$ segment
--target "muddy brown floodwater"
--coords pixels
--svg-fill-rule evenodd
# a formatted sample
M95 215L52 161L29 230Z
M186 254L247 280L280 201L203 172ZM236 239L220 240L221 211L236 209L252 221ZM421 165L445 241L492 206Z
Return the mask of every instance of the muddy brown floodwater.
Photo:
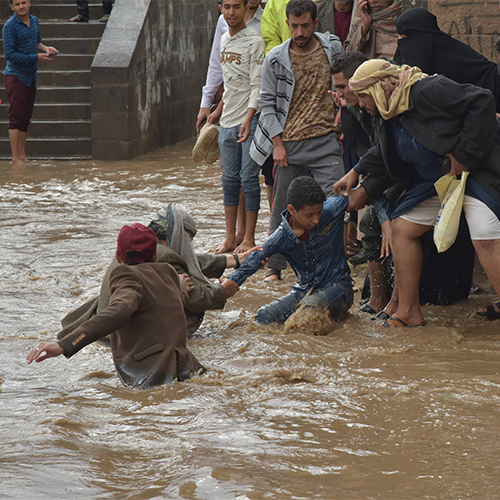
M258 306L286 292L294 277L289 273L280 285L266 284L257 273L223 311L209 312L200 330L188 342L189 348L209 370L205 376L150 391L126 390L117 378L108 348L92 344L69 361L59 357L28 367L24 357L39 340L53 340L63 315L98 293L101 279L113 253L118 231L124 223L148 223L158 208L169 202L179 202L193 214L200 228L195 242L199 251L211 251L224 237L219 165L195 165L190 158L191 144L182 144L126 163L36 162L17 173L6 162L0 164L1 311L0 418L0 499L251 499L500 499L500 322L485 322L471 316L473 309L493 299L483 294L451 307L425 307L429 326L415 329L381 329L354 306L350 318L323 337L260 328L252 322ZM258 229L259 242L266 237L268 212L264 196Z

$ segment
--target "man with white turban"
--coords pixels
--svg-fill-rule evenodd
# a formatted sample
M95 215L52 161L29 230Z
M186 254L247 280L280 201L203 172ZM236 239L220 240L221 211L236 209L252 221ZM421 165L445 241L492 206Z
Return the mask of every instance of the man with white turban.
M350 80L350 88L359 96L359 105L372 115L383 117L378 132L378 145L370 150L360 161L357 172L353 169L335 185L335 191L349 195L351 188L357 185L360 172L366 175L362 185L373 198L382 193L385 181L393 180L402 185L406 191L392 217L392 245L399 290L399 302L397 312L384 326L391 327L424 325L425 321L419 306L419 285L422 261L422 250L419 238L434 225L441 204L433 184L446 172L444 165L449 161L451 174L459 175L469 170L463 208L473 243L485 272L496 292L500 293L500 127L495 115L495 101L491 92L469 84L460 85L442 76L428 76L415 67L393 65L383 60L370 60L361 65ZM359 209L363 202L363 192L359 190L350 207Z

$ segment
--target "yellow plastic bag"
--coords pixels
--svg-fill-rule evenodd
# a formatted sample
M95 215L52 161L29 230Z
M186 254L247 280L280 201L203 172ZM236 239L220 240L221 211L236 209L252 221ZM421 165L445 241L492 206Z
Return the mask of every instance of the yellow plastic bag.
M443 252L450 248L454 242L457 236L459 227L467 178L470 172L462 172L461 179L457 179L455 175L447 174L442 177L434 184L441 201L441 206L434 229L434 241L439 253Z

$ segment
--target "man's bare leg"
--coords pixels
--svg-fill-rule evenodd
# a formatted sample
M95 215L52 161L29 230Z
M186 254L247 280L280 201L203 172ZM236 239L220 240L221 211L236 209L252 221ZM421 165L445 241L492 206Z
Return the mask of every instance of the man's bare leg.
M27 132L24 132L20 131L19 136L18 149L19 155L22 161L24 162L28 162L28 159L26 153L26 148Z
M245 236L243 242L235 249L236 253L243 253L252 248L255 247L255 232L258 215L258 211L246 211L246 229Z
M374 261L368 261L368 268L370 279L370 298L368 305L377 312L382 311L387 304L387 293L385 275L385 264Z
M500 294L500 240L473 240L472 242L477 252L481 264L491 284L499 296ZM480 311L485 311L485 309L481 309Z
M245 200L245 196L240 188L239 202L237 218L236 243L236 245L240 245L243 241L245 237L246 227L246 221Z
M270 212L272 211L273 197L273 190L274 192L273 186L266 185L267 197L269 206L269 210Z
M17 129L9 129L9 136L12 156L12 160L11 162L13 166L21 166L25 161L21 158L19 148L20 140L20 136L21 132Z
M232 252L236 247L236 238L235 234L236 228L236 223L238 208L238 206L224 206L225 213L226 235L224 242L218 246L215 250L215 254L220 254L228 252Z
M393 230L392 234L393 254L399 292L399 301L396 315L410 324L420 324L424 322L424 318L420 309L419 298L419 291L423 253L419 237L433 227L413 223L397 217L392 223Z
M394 280L393 292L391 297L388 303L384 309L385 312L390 316L391 316L396 313L398 309L399 297L399 293L397 281L397 276Z

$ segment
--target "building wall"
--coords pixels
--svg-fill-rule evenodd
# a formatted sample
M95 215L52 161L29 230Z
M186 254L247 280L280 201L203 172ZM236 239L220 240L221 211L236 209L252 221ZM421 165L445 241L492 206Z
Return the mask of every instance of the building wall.
M213 35L219 13L215 0L116 0L113 13L104 34L92 66L92 149L94 158L110 160L129 159L145 153L193 137L194 126L200 103L201 89L204 85ZM500 33L500 6L497 0L403 0L404 9L419 6L427 8L436 15L441 29L474 48L489 59L500 63L500 53L495 49Z
M194 125L200 103L201 89L204 85L213 35L218 15L218 9L214 0L117 0L115 6L92 66L92 137L94 158L111 160L128 159L191 137L195 134Z

